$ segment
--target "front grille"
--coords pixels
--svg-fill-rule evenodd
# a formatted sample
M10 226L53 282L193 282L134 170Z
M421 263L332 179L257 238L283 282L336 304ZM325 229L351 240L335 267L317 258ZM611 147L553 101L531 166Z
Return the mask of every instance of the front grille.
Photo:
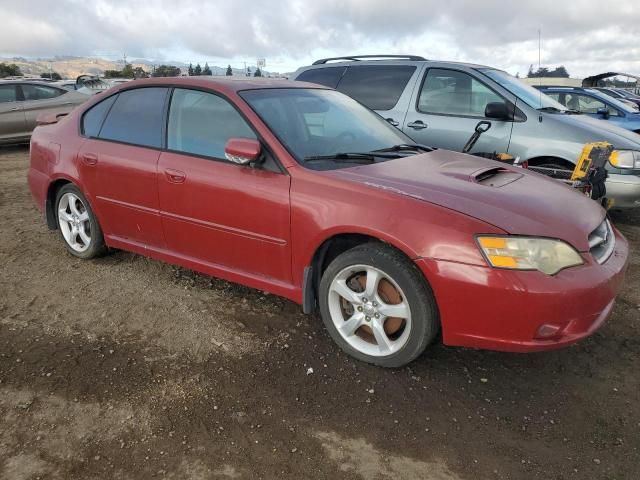
M589 247L591 253L597 262L601 264L607 261L614 249L615 245L615 236L611 227L609 220L605 219L589 236Z

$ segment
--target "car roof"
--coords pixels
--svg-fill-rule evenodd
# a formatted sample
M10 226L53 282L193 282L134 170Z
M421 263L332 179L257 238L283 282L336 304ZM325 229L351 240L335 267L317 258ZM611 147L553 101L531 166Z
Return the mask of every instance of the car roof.
M327 89L329 88L306 82L292 82L286 79L277 79L246 77L227 77L205 76L189 76L187 77L160 77L145 79L141 79L130 82L123 83L116 86L112 87L111 91L122 91L145 86L164 86L187 87L197 87L207 89L214 89L224 93L231 94L244 90L267 89L290 88L301 88Z
M375 55L370 56L351 56L330 58L317 60L308 66L301 67L298 72L306 70L321 68L349 66L355 67L369 65L399 65L434 64L450 66L459 66L471 68L494 68L489 66L480 64L442 60L428 59L411 55L401 56L393 57L395 56ZM367 57L375 57L375 59L371 59Z

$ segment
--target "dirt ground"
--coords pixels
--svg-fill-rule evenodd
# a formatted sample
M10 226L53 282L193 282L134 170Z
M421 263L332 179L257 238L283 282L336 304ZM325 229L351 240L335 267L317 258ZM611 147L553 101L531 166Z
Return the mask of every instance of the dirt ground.
M614 215L614 221L630 241L632 250L627 281L610 320L599 332L577 346L555 352L519 355L434 346L406 369L385 370L353 361L336 348L317 317L303 316L299 307L285 300L125 252L116 252L98 260L82 261L67 254L57 232L48 232L26 186L27 148L0 149L0 479L242 479L401 479L405 480L538 479L639 479L640 471L640 212Z

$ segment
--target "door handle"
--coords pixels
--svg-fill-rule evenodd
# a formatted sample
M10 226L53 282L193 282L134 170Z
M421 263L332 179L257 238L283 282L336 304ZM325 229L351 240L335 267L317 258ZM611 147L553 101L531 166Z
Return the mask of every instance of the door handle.
M427 124L420 120L416 120L418 121L411 122L407 124L407 128L408 127L418 130L427 128L428 126Z
M185 183L184 182L186 178L186 174L184 172L176 170L170 169L166 169L165 174L169 182L177 184Z
M395 127L397 127L399 124L399 122L394 120L394 119L390 117L385 119L389 124Z
M11 111L17 111L21 109L18 107L14 107L8 110Z
M84 153L82 156L82 161L87 165L92 166L97 164L98 162L98 158L96 154L90 153Z

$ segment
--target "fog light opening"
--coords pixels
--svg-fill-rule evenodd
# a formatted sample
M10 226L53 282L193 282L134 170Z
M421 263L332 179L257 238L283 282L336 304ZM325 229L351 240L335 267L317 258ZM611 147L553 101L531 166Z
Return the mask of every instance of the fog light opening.
M535 338L538 339L550 339L554 337L560 336L562 327L557 325L549 324L542 324L538 329Z

